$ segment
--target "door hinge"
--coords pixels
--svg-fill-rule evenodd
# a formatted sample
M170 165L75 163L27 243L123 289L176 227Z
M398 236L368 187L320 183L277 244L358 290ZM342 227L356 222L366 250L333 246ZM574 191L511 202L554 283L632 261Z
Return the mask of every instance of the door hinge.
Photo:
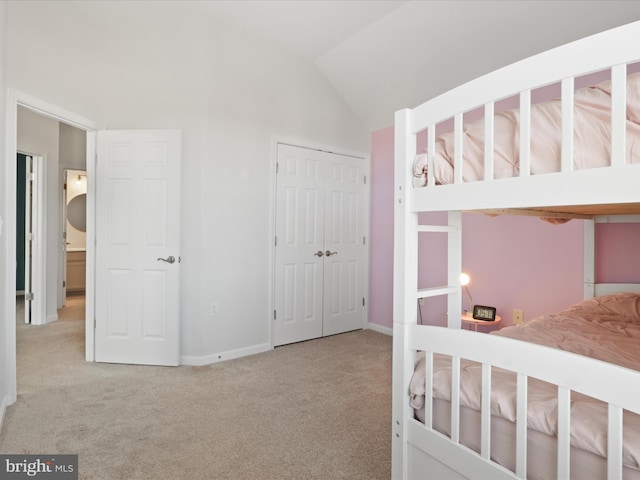
M93 326L94 329L96 329L97 322L95 317L94 319Z
M276 320L276 311L274 308L273 315L273 320Z
M363 297L362 302L363 308L365 305L365 297Z
M274 246L278 247L277 246L277 236L275 236Z
M63 281L63 285L62 285L64 289L66 286L66 281Z
M33 301L34 299L34 294L31 292L27 292L29 293L25 293L25 301Z
M363 182L366 186L367 182L367 176L365 175L363 179Z
M363 236L363 246L366 245L366 236Z
M63 187L63 191L64 189L66 192L67 188L67 183L64 183Z
M279 172L279 164L280 163L276 162L276 174L280 173Z

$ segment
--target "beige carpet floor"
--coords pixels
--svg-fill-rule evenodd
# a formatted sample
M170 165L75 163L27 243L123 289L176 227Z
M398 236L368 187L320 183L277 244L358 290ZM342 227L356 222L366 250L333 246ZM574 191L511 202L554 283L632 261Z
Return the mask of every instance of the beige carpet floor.
M18 320L18 402L8 409L0 435L0 453L78 454L80 479L390 479L391 433L391 337L367 330L354 332L277 348L270 352L202 367L158 367L84 363L83 297L79 297L60 312L60 321L44 326L26 326Z

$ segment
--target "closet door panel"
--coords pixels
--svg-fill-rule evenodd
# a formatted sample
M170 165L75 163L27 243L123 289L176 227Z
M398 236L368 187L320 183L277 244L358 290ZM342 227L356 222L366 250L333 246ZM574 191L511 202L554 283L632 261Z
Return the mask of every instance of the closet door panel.
M323 162L319 152L286 145L278 145L278 168L276 202L275 294L274 331L274 345L281 345L322 336L323 280L323 256L317 256L323 246L324 214Z
M364 294L364 214L363 210L364 188L363 160L341 155L327 154L328 171L325 192L325 230L324 239L325 253L324 306L323 335L330 335L362 328L364 320L364 308L363 304Z

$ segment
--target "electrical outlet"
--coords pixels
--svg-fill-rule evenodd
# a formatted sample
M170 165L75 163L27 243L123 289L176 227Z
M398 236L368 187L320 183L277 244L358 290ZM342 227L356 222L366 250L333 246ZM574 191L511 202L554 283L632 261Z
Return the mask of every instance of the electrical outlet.
M513 309L513 323L514 325L518 325L522 323L524 319L524 314L523 310L517 309Z
M218 304L216 303L212 303L210 309L210 314L213 318L214 317L218 315Z

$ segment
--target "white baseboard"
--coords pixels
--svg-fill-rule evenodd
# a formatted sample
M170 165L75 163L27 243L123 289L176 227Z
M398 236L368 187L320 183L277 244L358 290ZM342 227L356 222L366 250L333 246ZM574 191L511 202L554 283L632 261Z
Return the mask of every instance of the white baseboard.
M5 395L0 405L0 431L1 431L4 419L5 414L7 409L10 404L10 400L8 395Z
M393 335L393 331L392 328L386 327L376 324L369 322L368 322L366 328L377 332L391 336Z
M192 356L186 355L180 357L180 364L187 366L202 366L251 355L265 352L271 350L272 348L270 344L265 343L239 349L226 351L204 356Z
M50 323L54 322L58 320L58 317L57 312L56 314L47 316L46 322L47 324Z

